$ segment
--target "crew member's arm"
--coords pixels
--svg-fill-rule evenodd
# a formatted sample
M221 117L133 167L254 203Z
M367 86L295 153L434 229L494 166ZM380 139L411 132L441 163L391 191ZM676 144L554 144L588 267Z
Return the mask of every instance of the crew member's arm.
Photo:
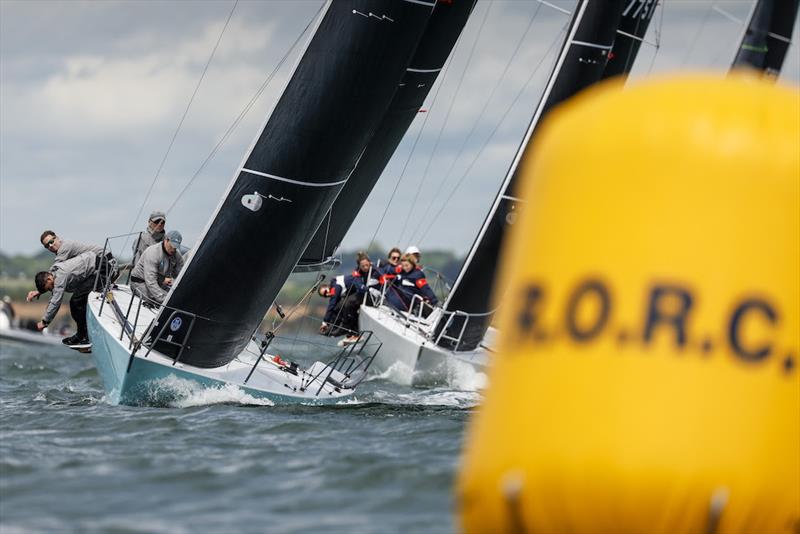
M168 293L160 286L158 278L158 263L152 264L148 261L150 257L144 258L145 262L144 267L144 281L149 297L159 303L163 302L164 299Z
M438 300L435 294L428 283L426 278L423 276L415 281L415 284L423 298L427 301L434 306L438 304Z
M41 321L37 325L38 330L43 330L46 326L52 322L60 308L65 290L66 280L67 276L60 276L55 279L55 282L49 302Z

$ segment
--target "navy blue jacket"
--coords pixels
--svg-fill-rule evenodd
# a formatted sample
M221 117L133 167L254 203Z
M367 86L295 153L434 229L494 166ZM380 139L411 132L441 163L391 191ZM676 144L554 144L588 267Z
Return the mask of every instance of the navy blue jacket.
M338 276L331 282L330 286L329 301L323 321L330 324L336 320L336 313L335 308L345 290L341 284L344 283L343 278L344 277Z
M396 274L391 287L386 291L387 299L394 307L406 311L409 309L412 300L415 295L420 295L424 301L434 306L438 303L438 299L428 283L424 273L419 269L415 269L408 273L401 270Z

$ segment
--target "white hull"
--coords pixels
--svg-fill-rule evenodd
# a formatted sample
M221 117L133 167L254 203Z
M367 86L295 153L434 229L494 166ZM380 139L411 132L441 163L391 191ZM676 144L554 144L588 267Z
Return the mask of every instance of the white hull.
M114 403L138 405L161 405L171 402L184 381L207 388L223 388L234 387L255 398L265 398L276 403L318 403L335 402L352 395L354 390L339 387L325 377L329 376L340 383L348 381L346 377L318 362L306 370L298 369L297 375L271 362L267 354L247 380L259 355L259 348L253 340L240 355L227 365L210 369L200 368L178 362L155 351L149 351L142 345L131 358L129 335L122 331L123 324L112 303L106 302L100 312L102 297L99 293L91 293L87 314L90 336L93 343L92 355L102 379L109 400ZM140 300L132 296L126 287L122 286L112 294L123 315L133 299L128 324L132 323ZM141 339L154 316L154 312L142 306L134 331L135 339Z
M371 367L372 373L378 373L388 380L402 385L425 386L445 385L460 389L482 389L486 383L485 371L489 361L489 352L482 348L473 351L456 353L439 347L425 335L429 325L412 321L406 321L384 306L376 307L361 306L359 313L359 322L361 331L371 331L383 344Z

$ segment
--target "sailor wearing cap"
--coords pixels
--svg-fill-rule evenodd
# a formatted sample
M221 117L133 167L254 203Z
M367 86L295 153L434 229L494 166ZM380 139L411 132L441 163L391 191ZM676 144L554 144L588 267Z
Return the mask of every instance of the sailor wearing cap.
M404 253L406 255L413 255L416 259L416 268L420 269L422 268L421 259L421 253L418 247L412 245L412 246L407 247Z
M136 265L138 260L147 248L163 240L165 233L165 227L166 217L164 212L156 210L151 213L148 220L148 224L146 230L140 233L138 238L133 245L133 255L132 264Z
M184 259L179 250L182 240L181 234L176 231L170 231L164 237L161 243L157 243L147 248L137 262L131 273L131 287L141 297L157 304L161 304L165 298L175 278L179 273L184 263Z

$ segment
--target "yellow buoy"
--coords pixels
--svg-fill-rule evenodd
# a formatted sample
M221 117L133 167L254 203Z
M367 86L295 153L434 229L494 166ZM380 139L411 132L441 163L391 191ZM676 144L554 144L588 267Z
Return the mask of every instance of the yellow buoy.
M800 93L791 88L744 76L722 78L697 74L645 82L624 89L616 83L602 85L555 109L538 135L531 155L523 165L523 197L528 200L504 253L502 275L508 284L499 319L501 338L485 401L470 426L457 490L461 523L467 532L800 532L800 123Z

